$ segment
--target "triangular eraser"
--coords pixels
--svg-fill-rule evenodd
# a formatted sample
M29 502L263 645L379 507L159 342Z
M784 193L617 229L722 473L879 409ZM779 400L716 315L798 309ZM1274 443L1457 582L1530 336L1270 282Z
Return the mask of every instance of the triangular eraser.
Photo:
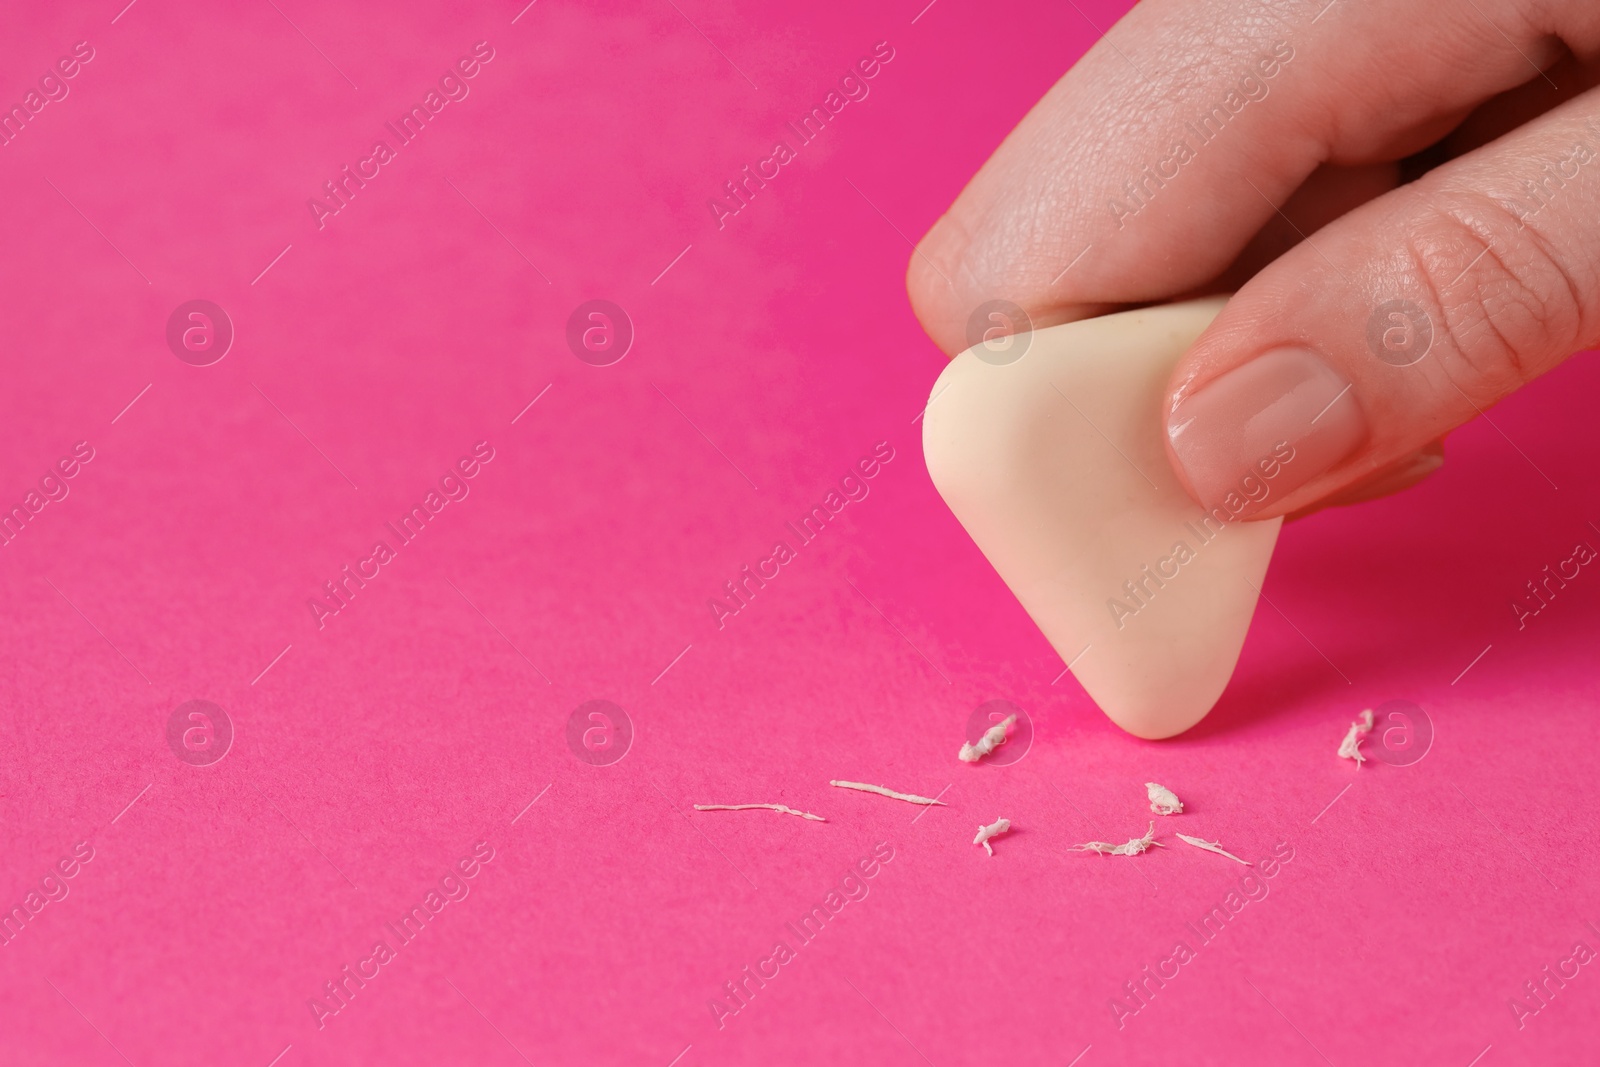
M980 345L954 358L935 384L923 421L924 452L933 482L964 527L1096 703L1124 730L1147 739L1170 737L1197 723L1219 699L1237 662L1282 520L1234 521L1225 508L1206 511L1181 487L1165 453L1164 395L1175 364L1224 305L1220 298L1106 315L1017 335L1000 347Z

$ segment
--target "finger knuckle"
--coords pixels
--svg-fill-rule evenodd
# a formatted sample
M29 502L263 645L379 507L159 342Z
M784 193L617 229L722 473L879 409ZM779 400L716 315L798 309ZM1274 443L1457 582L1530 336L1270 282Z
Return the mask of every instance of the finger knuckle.
M1582 328L1585 302L1578 282L1550 240L1496 201L1476 194L1458 194L1437 200L1409 238L1409 252L1417 277L1438 313L1436 344L1446 358L1460 363L1467 381L1490 397L1502 396L1531 380L1567 354Z

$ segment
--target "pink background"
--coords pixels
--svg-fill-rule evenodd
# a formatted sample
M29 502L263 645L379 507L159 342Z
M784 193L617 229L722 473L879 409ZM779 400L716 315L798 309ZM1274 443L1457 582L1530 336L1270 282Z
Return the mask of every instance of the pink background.
M1233 685L1201 727L1168 743L1133 740L1104 720L1021 611L931 489L913 419L944 360L918 329L902 289L909 239L921 234L1016 120L1121 10L1115 2L995 10L962 0L874 6L657 1L608 7L515 3L321 7L298 0L215 6L116 1L15 17L0 38L0 99L10 104L80 39L96 56L0 155L7 388L0 400L0 501L9 509L80 439L96 456L0 555L0 907L18 905L80 840L95 854L0 952L0 1064L34 1064L707 1064L1449 1064L1545 1064L1596 1056L1600 966L1589 965L1519 1031L1507 999L1581 940L1600 949L1594 782L1600 577L1586 570L1520 633L1509 601L1600 522L1590 426L1600 367L1583 355L1455 437L1445 470L1413 493L1287 527ZM1258 860L1286 841L1295 858L1121 1030L1108 1003L1235 885L1244 868L1179 844L1132 860L1068 852L1073 843L1141 834L1150 778L1189 801L1178 828ZM471 87L319 232L305 203L478 40L496 50ZM496 451L470 488L320 631L306 603L480 439ZM706 603L881 440L896 451L869 491L719 631ZM896 53L858 101L719 231L705 204L881 40ZM481 839L495 850L469 889L321 1028L308 1003ZM880 841L895 850L869 887L720 1029L708 1004ZM1420 764L1357 768L1332 753L1356 711L1395 698L1423 706L1438 737ZM1032 713L1038 739L1016 765L969 767L953 758L972 709L1000 697ZM613 367L586 366L565 345L567 315L591 297L622 304L638 330L632 351ZM638 734L626 759L606 768L579 763L564 741L568 714L596 697L625 707ZM227 309L238 337L221 363L189 367L165 347L167 315L202 296ZM167 717L190 698L221 704L238 734L221 763L190 767L166 745ZM835 777L945 795L929 812L827 787ZM781 802L828 816L823 824L766 812L693 812L693 803ZM992 860L970 844L975 826L1003 814L1014 821Z

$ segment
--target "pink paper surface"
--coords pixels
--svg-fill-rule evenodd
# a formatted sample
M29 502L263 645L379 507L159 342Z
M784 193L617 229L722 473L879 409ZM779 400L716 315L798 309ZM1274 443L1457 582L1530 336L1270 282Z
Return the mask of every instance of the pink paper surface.
M1550 982L1578 942L1600 949L1594 782L1600 579L1586 568L1520 631L1510 602L1581 541L1600 546L1600 483L1587 439L1600 368L1585 354L1453 437L1447 467L1415 492L1286 527L1233 686L1202 726L1167 743L1130 739L1095 709L939 500L922 466L917 414L944 359L918 329L903 292L908 249L1021 116L1122 10L1114 2L1027 6L742 4L207 5L115 0L109 5L31 5L0 37L3 101L17 102L80 40L94 56L0 153L7 386L0 405L0 503L12 508L81 440L94 454L1 552L0 908L23 907L0 948L0 1064L1081 1064L1544 1064L1592 1061L1600 1044L1600 965ZM308 205L480 41L494 56L321 227ZM1437 735L1419 763L1357 767L1333 752L1357 711L1394 699L1421 706ZM972 767L954 759L974 708L1000 698L1028 711L1037 736L1020 762ZM568 350L567 318L592 298L624 307L637 335L620 363L593 367ZM237 334L220 362L194 367L167 347L167 318L193 298L220 304ZM586 765L566 741L573 710L599 698L623 707L636 735L620 763ZM1250 872L1171 838L1179 828L1254 860L1293 851L1207 942L1189 930ZM221 761L194 766L168 740L168 719L190 699L222 707L235 736ZM1160 825L1169 847L1129 860L1068 850L1145 831L1147 780L1171 786L1190 808ZM881 41L893 56L812 144L787 129ZM409 544L388 529L480 442L494 454ZM786 529L877 448L893 456L810 544ZM796 154L721 227L706 203L782 139ZM795 554L721 626L708 603L783 540ZM408 942L390 929L477 848L480 860ZM863 862L869 871L812 941L789 929ZM347 566L379 570L321 625L308 604ZM944 797L931 811L828 787L835 777ZM828 818L692 810L695 803L784 803ZM971 844L976 825L1010 817L993 859ZM1162 985L1144 979L1182 940L1194 954ZM1511 1010L1528 980L1552 992L1536 1015Z

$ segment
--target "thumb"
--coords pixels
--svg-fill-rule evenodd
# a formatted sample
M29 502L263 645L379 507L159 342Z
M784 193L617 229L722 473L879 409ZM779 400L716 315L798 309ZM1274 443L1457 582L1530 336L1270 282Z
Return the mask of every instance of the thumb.
M1600 338L1600 96L1592 91L1482 148L1364 205L1309 237L1246 284L1178 365L1169 396L1167 432L1174 467L1195 498L1207 508L1226 507L1233 518L1265 518L1308 510L1408 457Z
M1292 522L1326 508L1349 506L1395 494L1410 488L1427 479L1444 465L1443 440L1434 442L1394 463L1380 469L1348 486L1322 498L1307 507L1295 510L1285 516L1286 521Z

